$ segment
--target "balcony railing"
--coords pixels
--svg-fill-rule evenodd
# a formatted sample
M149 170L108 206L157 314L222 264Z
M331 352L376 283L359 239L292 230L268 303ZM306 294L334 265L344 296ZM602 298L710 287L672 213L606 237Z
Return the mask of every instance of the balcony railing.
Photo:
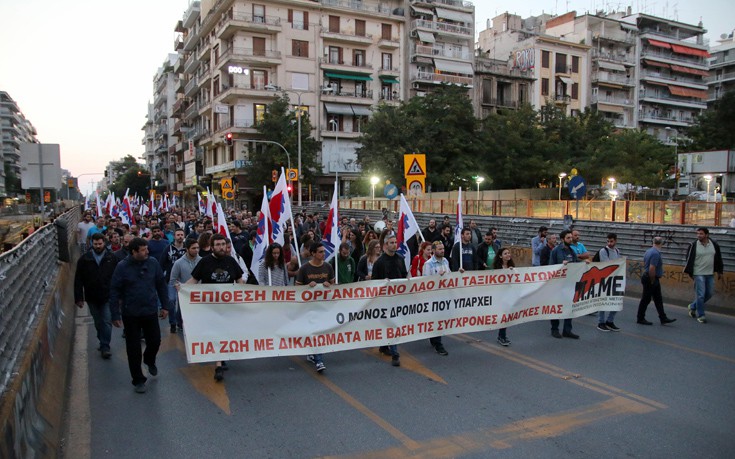
M643 49L641 57L643 58L650 57L656 57L669 60L675 61L682 62L692 65L706 66L706 62L703 58L693 57L687 57L675 54L671 52L666 52L662 51L655 47L649 47Z
M500 107L513 108L518 108L520 102L510 100L503 98L485 98L481 101L483 105L488 105Z
M194 77L186 84L185 89L185 94L189 96L191 92L198 87L198 77Z
M220 28L227 23L229 19L236 21L257 24L261 24L275 26L279 26L281 21L280 17L276 16L271 16L253 15L252 13L234 12L230 15L225 15L222 19L220 23Z
M708 83L712 83L720 81L723 81L735 78L735 72L726 72L719 75L712 75L706 78L706 82Z
M700 99L694 98L685 98L664 94L652 92L644 92L640 94L640 99L655 99L666 100L679 103L684 103L702 105L704 109L706 106L706 102Z
M472 59L472 53L467 51L457 50L449 50L439 47L423 45L415 45L414 50L415 54L421 54L433 56L438 57L443 57L459 59L468 60Z
M610 61L619 62L634 65L636 60L631 56L626 53L614 53L593 49L592 52L592 57L595 58L602 59Z
M322 35L326 38L332 37L332 38L337 40L342 39L342 40L363 42L368 43L372 42L373 38L373 34L366 34L358 35L354 33L332 32L327 29L322 31Z
M648 71L645 70L641 72L641 78L655 78L677 83L681 83L704 86L706 83L704 79L689 78L679 75L675 76L653 71L648 70Z
M606 103L610 104L623 105L631 107L633 106L634 102L632 99L619 97L605 96L597 94L592 96L592 103Z
M415 79L434 82L439 83L447 83L454 84L471 86L473 82L473 77L466 77L451 75L439 74L427 72L417 72Z
M332 65L346 67L350 67L360 69L365 69L372 70L371 66L368 62L364 62L356 64L353 61L352 63L348 62L340 61L337 59L324 58L320 58L319 61L320 63L328 65Z
M672 121L684 123L693 123L694 119L692 118L694 117L680 116L673 114L659 113L644 111L639 111L639 118L644 119L652 119L666 121Z
M635 85L635 80L630 78L625 75L621 75L603 71L598 71L593 74L593 81L603 81L612 82L631 85Z
M322 0L322 5L326 6L339 7L351 10L365 11L387 15L391 15L391 8L387 5L382 5L368 4L360 0Z
M250 48L231 47L225 50L219 57L219 61L222 61L226 59L243 59L255 57L260 57L270 59L281 59L281 52L272 50L257 50Z
M571 102L571 96L569 95L562 95L556 94L558 95L554 95L551 97L556 103L565 104L570 104Z
M373 90L368 90L360 92L356 92L352 91L353 92L342 90L338 90L330 93L325 93L323 97L329 97L333 96L342 97L348 97L368 99L373 99Z
M412 21L411 25L412 29L421 28L433 30L437 31L462 35L473 36L473 29L470 27L466 27L443 22L437 22L417 19L417 20Z

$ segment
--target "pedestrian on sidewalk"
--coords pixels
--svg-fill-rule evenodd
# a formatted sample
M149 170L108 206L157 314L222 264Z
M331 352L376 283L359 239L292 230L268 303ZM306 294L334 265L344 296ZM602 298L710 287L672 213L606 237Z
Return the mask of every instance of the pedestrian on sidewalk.
M652 247L647 250L644 256L644 268L641 280L643 291L642 297L639 304L637 315L637 323L643 325L652 325L652 322L645 319L646 310L652 298L658 313L661 324L664 325L675 322L678 319L669 319L666 315L664 311L660 279L663 275L663 263L660 252L663 245L663 238L659 237L654 237Z
M148 241L137 237L129 242L130 255L118 264L112 277L110 292L110 305L113 325L118 328L124 325L128 363L133 385L137 393L143 393L147 390L145 384L147 380L142 371L141 362L146 364L150 376L157 377L156 359L161 340L158 305L162 305L160 317L165 319L168 315L168 290L160 263L148 255ZM145 342L145 353L141 349L141 331Z
M106 247L104 236L100 233L95 233L92 237L92 249L80 257L77 263L74 281L74 293L76 305L80 308L86 303L93 318L99 344L99 350L103 359L109 359L111 355L110 348L112 325L111 311L109 301L110 285L118 260Z

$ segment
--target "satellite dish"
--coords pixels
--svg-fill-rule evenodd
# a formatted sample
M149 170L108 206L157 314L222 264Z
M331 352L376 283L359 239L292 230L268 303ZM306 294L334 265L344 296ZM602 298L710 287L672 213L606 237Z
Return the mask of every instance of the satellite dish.
M374 226L374 229L376 233L380 234L386 227L386 225L384 221L380 220L381 221L376 222Z
M722 39L724 39L728 38L728 35L724 33L720 35L721 40Z

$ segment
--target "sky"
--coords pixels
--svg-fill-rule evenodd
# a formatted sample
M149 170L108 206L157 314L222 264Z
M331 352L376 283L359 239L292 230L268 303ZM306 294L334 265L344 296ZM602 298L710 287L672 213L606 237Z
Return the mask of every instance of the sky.
M7 91L37 130L40 143L60 143L62 168L70 170L73 176L78 176L83 193L92 188L90 181L99 179L107 163L130 154L138 159L145 152L142 143L147 104L153 97L153 76L173 49L176 23L188 8L189 0L128 0L124 2L101 0L0 0L0 90ZM702 20L713 45L718 37L735 29L735 3L730 0L700 0L609 2L586 0L525 0L519 10L517 1L475 0L477 32L485 28L486 20L507 11L525 17L545 12L561 14L574 10L579 14L601 10L620 10L630 5L637 11L695 24Z

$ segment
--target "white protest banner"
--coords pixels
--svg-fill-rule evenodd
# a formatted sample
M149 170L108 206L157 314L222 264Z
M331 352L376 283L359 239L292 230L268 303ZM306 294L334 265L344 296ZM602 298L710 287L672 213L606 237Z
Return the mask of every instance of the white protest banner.
M507 270L475 271L401 280L368 281L329 287L277 287L204 284L180 286L179 299L186 329L187 358L190 363L332 352L408 342L437 336L497 329L531 321L579 317L597 311L618 311L622 309L626 278L626 262L624 258L602 263L578 263Z

